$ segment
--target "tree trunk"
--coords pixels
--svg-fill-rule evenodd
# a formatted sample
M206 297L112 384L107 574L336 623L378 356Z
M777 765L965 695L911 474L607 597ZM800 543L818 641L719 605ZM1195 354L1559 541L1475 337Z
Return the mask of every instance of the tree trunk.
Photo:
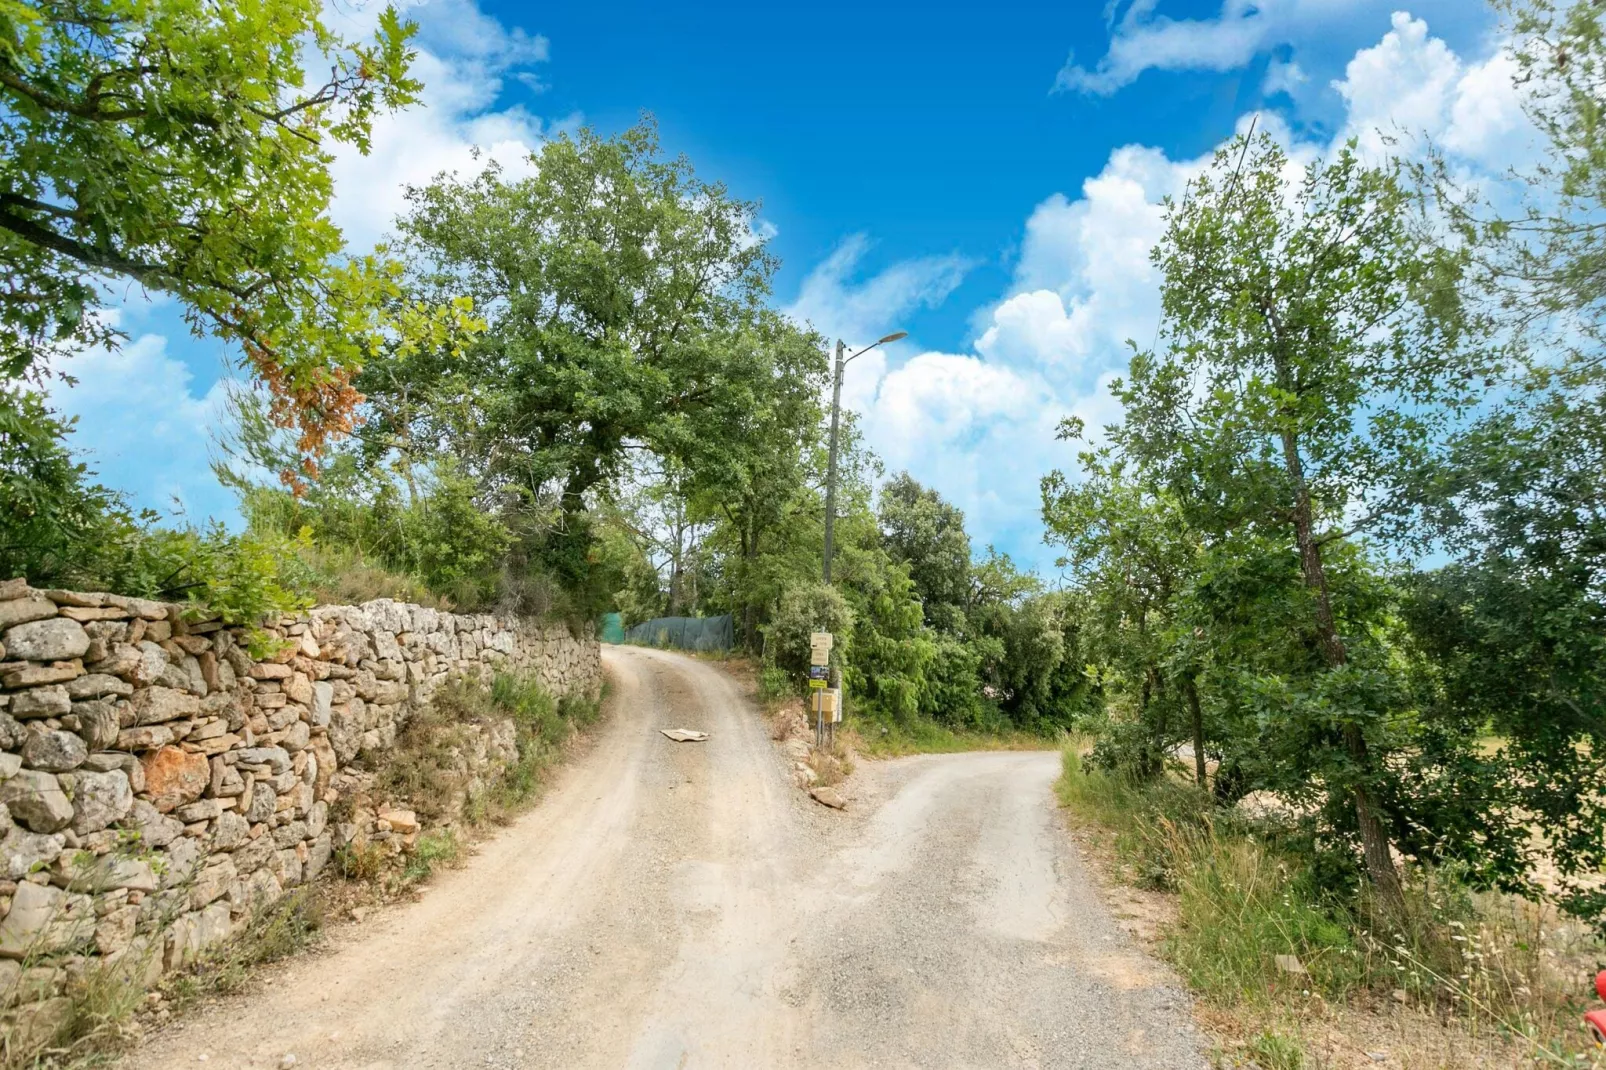
M1192 743L1197 784L1203 789L1207 783L1202 710L1194 675L1190 673L1184 677L1184 686L1186 698L1190 709Z
M671 557L671 573L669 581L668 616L681 616L682 561L684 532L677 523L674 533L674 539Z
M751 510L745 511L741 539L743 589L743 630L745 647L750 653L758 654L761 647L758 634L757 617L758 608L752 594L753 571L759 554L759 534L754 523L749 518L753 515Z
M1314 536L1313 510L1294 431L1284 431L1281 435L1286 468L1294 489L1293 525L1303 579L1315 598L1316 643L1330 670L1347 666L1347 652L1336 626L1320 548ZM1367 784L1359 783L1350 787L1368 875L1385 913L1398 919L1404 912L1403 890L1391 856L1389 836ZM1361 726L1351 721L1343 726L1343 740L1350 758L1363 776L1373 768Z

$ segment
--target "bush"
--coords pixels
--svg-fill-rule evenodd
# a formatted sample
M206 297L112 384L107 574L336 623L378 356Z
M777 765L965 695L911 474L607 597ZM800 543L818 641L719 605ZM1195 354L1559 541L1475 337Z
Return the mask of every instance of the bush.
M1162 950L1194 990L1220 1006L1268 1007L1279 1002L1303 1008L1310 991L1337 1000L1363 992L1382 994L1403 990L1415 1001L1443 1011L1457 1011L1480 1030L1522 1038L1556 1065L1571 1065L1562 1053L1570 1049L1577 985L1599 953L1599 944L1568 945L1552 915L1515 897L1473 892L1463 868L1412 866L1406 872L1404 917L1383 914L1323 892L1308 855L1285 849L1270 832L1214 805L1195 787L1166 777L1144 781L1083 763L1084 740L1065 748L1062 776L1055 787L1062 804L1114 832L1117 855L1132 882L1170 890L1177 895L1176 920L1164 937ZM1263 1032L1250 1045L1263 1065L1303 1065L1295 1039ZM1278 966L1277 955L1292 955L1308 973L1291 973Z
M766 703L772 703L798 694L797 678L773 665L765 665L760 672L758 682L759 698Z
M810 663L810 634L817 631L829 631L836 637L832 655L833 663L847 659L849 640L855 621L854 613L841 593L833 587L821 585L791 587L783 595L776 613L765 630L769 657L775 666L799 679L804 675Z
M934 646L934 655L924 675L926 687L921 700L921 710L940 723L959 727L980 729L997 727L997 710L984 700L980 678L981 654L973 647L950 635L938 634Z
M0 388L0 524L0 576L25 576L36 585L98 590L170 601L187 601L234 624L259 625L264 617L306 607L314 575L297 556L302 547L281 534L231 534L221 524L173 529L158 527L155 512L133 510L121 495L93 482L86 466L74 460L66 443L72 424L57 417L36 392Z

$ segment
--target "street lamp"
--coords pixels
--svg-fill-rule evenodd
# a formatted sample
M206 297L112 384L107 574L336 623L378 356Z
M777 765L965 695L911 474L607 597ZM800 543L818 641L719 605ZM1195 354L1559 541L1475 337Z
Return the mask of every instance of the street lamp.
M907 336L907 332L898 331L885 336L844 359L845 344L840 339L836 342L825 509L823 580L825 584L830 585L833 554L833 538L838 455L838 437L841 387L846 364L877 346L899 340Z

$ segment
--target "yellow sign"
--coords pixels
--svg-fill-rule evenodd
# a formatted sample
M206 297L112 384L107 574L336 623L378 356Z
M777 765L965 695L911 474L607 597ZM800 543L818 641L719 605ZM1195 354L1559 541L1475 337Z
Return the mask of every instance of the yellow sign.
M822 678L814 679L811 678L808 682L808 686L812 689L823 689L828 687L828 680Z

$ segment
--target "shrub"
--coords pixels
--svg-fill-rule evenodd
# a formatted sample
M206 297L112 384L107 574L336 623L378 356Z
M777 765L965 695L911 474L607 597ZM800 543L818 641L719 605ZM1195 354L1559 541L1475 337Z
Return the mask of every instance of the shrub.
M788 589L783 595L776 613L766 629L767 650L774 665L797 678L802 677L810 663L810 634L817 631L830 631L835 637L832 661L846 660L849 637L854 625L854 613L837 588L821 585L807 585Z
M798 690L795 677L770 663L760 670L758 682L759 698L766 703L772 703L796 695Z

